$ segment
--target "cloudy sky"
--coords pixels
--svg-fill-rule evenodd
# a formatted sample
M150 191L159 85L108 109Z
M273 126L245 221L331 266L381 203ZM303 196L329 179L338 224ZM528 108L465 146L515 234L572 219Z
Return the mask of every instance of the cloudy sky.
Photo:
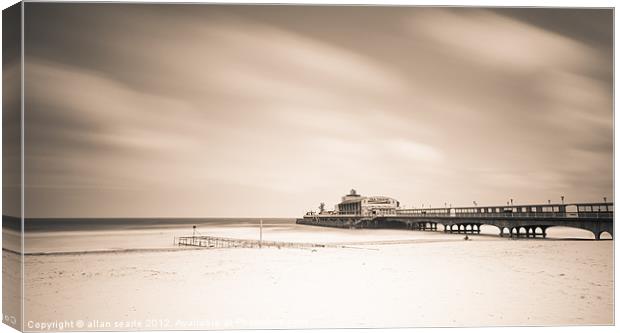
M558 201L563 194L568 202L612 200L613 153L612 88L612 10L260 6L61 4L27 3L25 12L26 142L26 216L81 216L126 217L137 216L254 216L295 217L325 201L329 207L353 187L363 194L395 196L404 206L495 204Z

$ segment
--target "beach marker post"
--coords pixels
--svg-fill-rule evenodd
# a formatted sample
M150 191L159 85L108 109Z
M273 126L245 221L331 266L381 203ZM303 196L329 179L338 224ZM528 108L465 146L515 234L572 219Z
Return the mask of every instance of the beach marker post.
M192 241L193 246L195 244L196 230L196 225L193 225Z
M263 221L264 220L260 219L260 233L259 244L259 248L262 248L262 241L263 225Z

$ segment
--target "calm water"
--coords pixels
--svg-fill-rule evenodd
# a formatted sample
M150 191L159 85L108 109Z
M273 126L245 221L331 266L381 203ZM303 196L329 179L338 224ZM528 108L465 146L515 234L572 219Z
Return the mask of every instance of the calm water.
M262 219L265 224L295 224L295 218L37 218L35 219L26 219L24 227L26 232L47 232L70 231L87 231L132 230L162 228L191 228L194 224L198 227L204 226L223 225L237 225L241 226L258 224ZM3 219L3 226L8 226L16 230L19 229L19 219L4 216Z
M195 225L197 234L246 239L258 239L260 218L199 218L195 219L169 218L150 219L146 218L134 219L121 218L117 219L28 219L25 224L24 246L26 253L49 253L66 252L109 251L133 249L175 249L175 237L191 235ZM265 240L325 242L352 242L399 240L459 240L463 235L451 235L440 232L427 232L419 231L374 229L354 230L295 225L295 219L279 218L263 218L263 232ZM561 227L548 228L548 237L552 239L594 239L593 233L585 230ZM15 251L19 250L20 233L6 226L19 226L18 222L3 223L3 248ZM483 226L481 235L475 237L486 240L509 241L498 237L499 230L492 226Z
M83 251L167 248L174 248L174 237L192 235L194 225L198 234L207 234L212 235L214 231L219 231L221 236L229 234L244 237L249 233L258 234L260 222L262 219L264 231L285 228L296 228L295 219L277 218L131 218L114 218L112 219L26 219L24 227L25 231L24 246L26 253L55 252L79 252ZM19 222L3 223L3 248L18 252L20 235L17 229ZM235 228L244 232L238 233L234 232ZM223 235L220 231L229 231Z

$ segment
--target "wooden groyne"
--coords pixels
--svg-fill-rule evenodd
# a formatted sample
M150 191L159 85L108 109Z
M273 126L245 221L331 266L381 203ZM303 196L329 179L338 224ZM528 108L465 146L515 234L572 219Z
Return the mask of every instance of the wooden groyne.
M253 240L247 239L239 239L219 237L209 236L184 236L175 238L175 244L179 246L186 246L210 248L259 248L263 247L282 248L319 248L332 247L331 245L312 243L286 242Z

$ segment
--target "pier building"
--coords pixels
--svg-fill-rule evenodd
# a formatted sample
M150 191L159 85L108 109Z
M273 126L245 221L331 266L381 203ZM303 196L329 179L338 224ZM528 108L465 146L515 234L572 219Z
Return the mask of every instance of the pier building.
M342 196L342 201L336 205L336 213L343 215L375 216L380 216L395 215L397 210L400 206L400 203L395 199L384 196L370 196L368 197L359 195L353 188L348 195Z

